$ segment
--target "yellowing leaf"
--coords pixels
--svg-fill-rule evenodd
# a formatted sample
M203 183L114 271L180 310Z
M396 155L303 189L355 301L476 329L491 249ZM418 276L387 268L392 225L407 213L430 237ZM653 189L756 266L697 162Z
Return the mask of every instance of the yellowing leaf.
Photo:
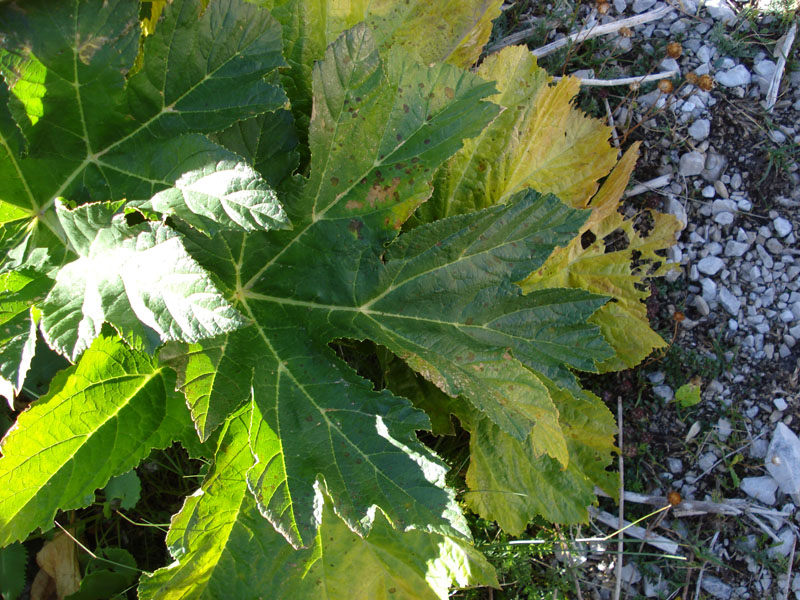
M551 79L525 47L509 47L485 60L477 72L481 77L495 82L499 93L489 99L506 109L478 136L465 142L463 149L453 157L439 173L433 198L421 208L418 214L421 221L427 222L446 216L474 211L506 200L513 194L529 187L543 193L552 193L574 208L583 208L597 188L597 181L608 173L616 161L616 152L608 143L610 129L572 107L571 102L580 87L577 79L566 77L553 86Z
M637 144L628 150L590 203L592 214L582 228L581 233L589 231L594 235L594 242L584 249L581 236L575 237L568 246L556 250L542 267L530 275L521 285L526 292L554 287L578 288L615 298L591 317L590 321L599 326L604 336L616 352L616 356L599 363L598 368L604 372L630 368L642 361L652 350L666 346L664 340L650 328L645 303L650 291L639 289L645 276L662 276L669 268L663 257L656 253L675 244L680 225L673 216L649 211L654 226L646 237L634 228L634 220L624 218L618 211L619 203L634 166L638 150ZM623 235L628 242L624 248L607 251L605 237L612 235Z
M594 486L598 486L614 497L617 492L613 474L605 469L610 465L616 428L612 414L597 397L587 392L576 394L559 389L547 381L549 391L559 412L569 454L569 463L565 466L537 451L535 433L522 442L511 437L486 418L473 411L459 414L461 421L470 432L470 446L471 460L466 477L469 490L463 498L469 507L486 519L496 520L503 530L514 535L521 534L534 516L541 515L548 520L561 523L584 522L588 517L587 506L594 501Z

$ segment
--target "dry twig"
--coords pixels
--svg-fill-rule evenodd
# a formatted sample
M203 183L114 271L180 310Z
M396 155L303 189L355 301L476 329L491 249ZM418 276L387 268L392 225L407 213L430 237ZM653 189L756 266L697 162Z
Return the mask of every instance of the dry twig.
M647 12L614 22L603 25L587 28L546 45L532 51L537 58L548 55L572 42L579 43L592 38L616 32L625 27L631 27L659 19L675 9L671 7L666 7ZM528 38L536 31L536 27L530 28L510 35L502 39L487 49L487 53L493 53L507 46L522 42Z

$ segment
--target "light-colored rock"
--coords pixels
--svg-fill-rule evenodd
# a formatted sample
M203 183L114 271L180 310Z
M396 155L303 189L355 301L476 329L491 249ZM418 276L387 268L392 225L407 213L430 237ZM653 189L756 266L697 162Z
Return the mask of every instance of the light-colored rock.
M656 4L656 0L634 0L632 7L633 11L638 14L646 11L652 8Z
M715 275L724 268L725 264L722 259L715 256L707 256L699 261L697 264L698 269L701 273L712 276Z
M702 173L705 167L706 157L698 151L692 151L684 154L680 157L679 168L679 174L686 177L698 175Z
M732 597L733 589L729 584L725 583L717 577L709 574L704 574L701 585L703 590L714 597L720 600L728 600Z
M734 240L728 240L725 246L724 253L726 257L740 257L744 255L747 251L749 249L750 245L746 243L742 243Z
M707 0L705 3L705 7L709 14L713 19L718 20L727 25L730 25L736 22L736 14L725 0Z
M741 301L729 291L727 287L722 286L719 290L719 299L720 303L727 312L736 318L741 307Z
M769 506L775 505L776 499L777 483L770 475L755 477L746 477L740 480L740 488L745 494Z
M766 467L770 474L775 480L782 491L790 495L796 504L800 504L800 440L794 432L782 422L778 422L768 449L766 461Z
M674 397L674 392L670 386L666 385L657 385L652 388L655 395L666 402L670 402Z
M711 133L711 122L707 119L698 119L688 127L689 134L695 141L700 142L707 138L709 133Z
M773 220L773 226L778 237L784 238L785 237L792 233L793 228L791 222L786 219L782 217L778 217Z
M702 316L708 316L710 313L710 308L706 300L700 295L694 296L694 306Z
M749 71L745 66L740 64L728 70L719 72L715 75L716 81L721 85L727 87L735 87L749 85L751 81L751 75Z
M795 545L795 535L793 530L789 527L786 527L777 533L781 541L778 545L771 547L768 551L769 555L774 558L782 557L786 557L791 553L792 549Z
M703 299L709 302L715 301L717 297L717 286L715 282L709 278L703 278L700 282L702 289L702 295Z
M714 221L718 224L722 226L726 226L730 225L734 222L735 218L734 214L730 212L719 212L714 217Z
M680 474L683 470L683 464L681 460L677 458L673 457L667 457L667 464L669 471L673 474Z
M682 225L681 229L684 229L688 223L688 218L686 210L682 203L674 197L669 197L665 204L665 209L668 214L672 214Z

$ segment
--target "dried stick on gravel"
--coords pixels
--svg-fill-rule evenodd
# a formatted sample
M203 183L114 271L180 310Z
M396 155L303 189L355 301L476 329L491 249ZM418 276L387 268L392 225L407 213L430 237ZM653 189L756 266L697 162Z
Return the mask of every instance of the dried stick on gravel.
M675 9L671 7L665 7L614 22L585 29L548 44L532 51L537 58L548 55L572 42L579 43L592 38L616 32L624 27L631 27L659 19ZM507 46L519 43L527 39L536 31L536 27L530 28L510 35L500 40L487 49L487 53L493 53Z
M770 518L785 519L791 516L791 513L761 507L744 499L727 499L720 502L689 500L684 500L678 505L672 507L671 514L675 517L698 516L708 514L715 514L735 516L747 513L760 515ZM668 504L668 499L663 496L639 494L635 492L625 491L622 495L626 501L659 507ZM607 497L609 496L599 488L594 489L595 495Z
M667 71L643 76L635 76L622 78L610 79L579 78L581 86L588 86L605 87L625 85L638 84L665 79L669 79L677 74L676 70ZM561 76L554 76L553 80L560 80Z
M793 541L788 563L786 578L783 591L783 600L789 600L791 578L793 566L794 557L797 543L797 534L795 531L795 536Z
M625 529L625 534L643 541L672 555L677 554L679 547L677 543L665 537L649 532L644 528L636 525L629 525L628 521L623 521ZM609 513L590 506L589 510L591 517L610 527L617 527L619 523L618 517Z
M786 59L790 52L796 35L797 23L793 23L784 38L776 44L775 53L777 60L775 69L768 89L764 106L767 111L771 112L776 102L780 84L786 64Z
M625 192L623 197L628 198L658 189L666 186L671 182L672 176L671 174L667 174L638 184Z

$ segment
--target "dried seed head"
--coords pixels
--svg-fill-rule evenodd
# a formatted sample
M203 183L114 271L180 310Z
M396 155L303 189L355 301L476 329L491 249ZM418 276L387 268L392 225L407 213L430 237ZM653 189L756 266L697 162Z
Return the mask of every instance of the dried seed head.
M681 495L679 492L672 490L667 495L667 499L670 505L675 506L681 503L682 499Z
M677 322L681 322L685 320L685 314L679 311L676 311L673 315L673 320Z
M597 3L597 12L602 15L604 15L608 13L610 9L610 7L609 3L604 1L601 1Z
M624 37L628 38L632 37L633 33L631 29L627 27L621 27L619 30L619 34Z
M682 45L678 42L670 42L666 48L666 53L669 58L678 59L682 54Z
M629 84L629 87L631 91L638 91L640 88L640 84L638 81L634 81Z
M674 88L673 83L668 79L663 79L658 82L658 88L661 92L665 94L669 94L673 92Z
M704 74L698 78L697 85L701 90L706 91L710 91L714 86L714 82L712 77L708 74Z
M692 85L696 85L699 79L697 75L694 71L690 71L692 72L687 73L685 77L686 81Z

